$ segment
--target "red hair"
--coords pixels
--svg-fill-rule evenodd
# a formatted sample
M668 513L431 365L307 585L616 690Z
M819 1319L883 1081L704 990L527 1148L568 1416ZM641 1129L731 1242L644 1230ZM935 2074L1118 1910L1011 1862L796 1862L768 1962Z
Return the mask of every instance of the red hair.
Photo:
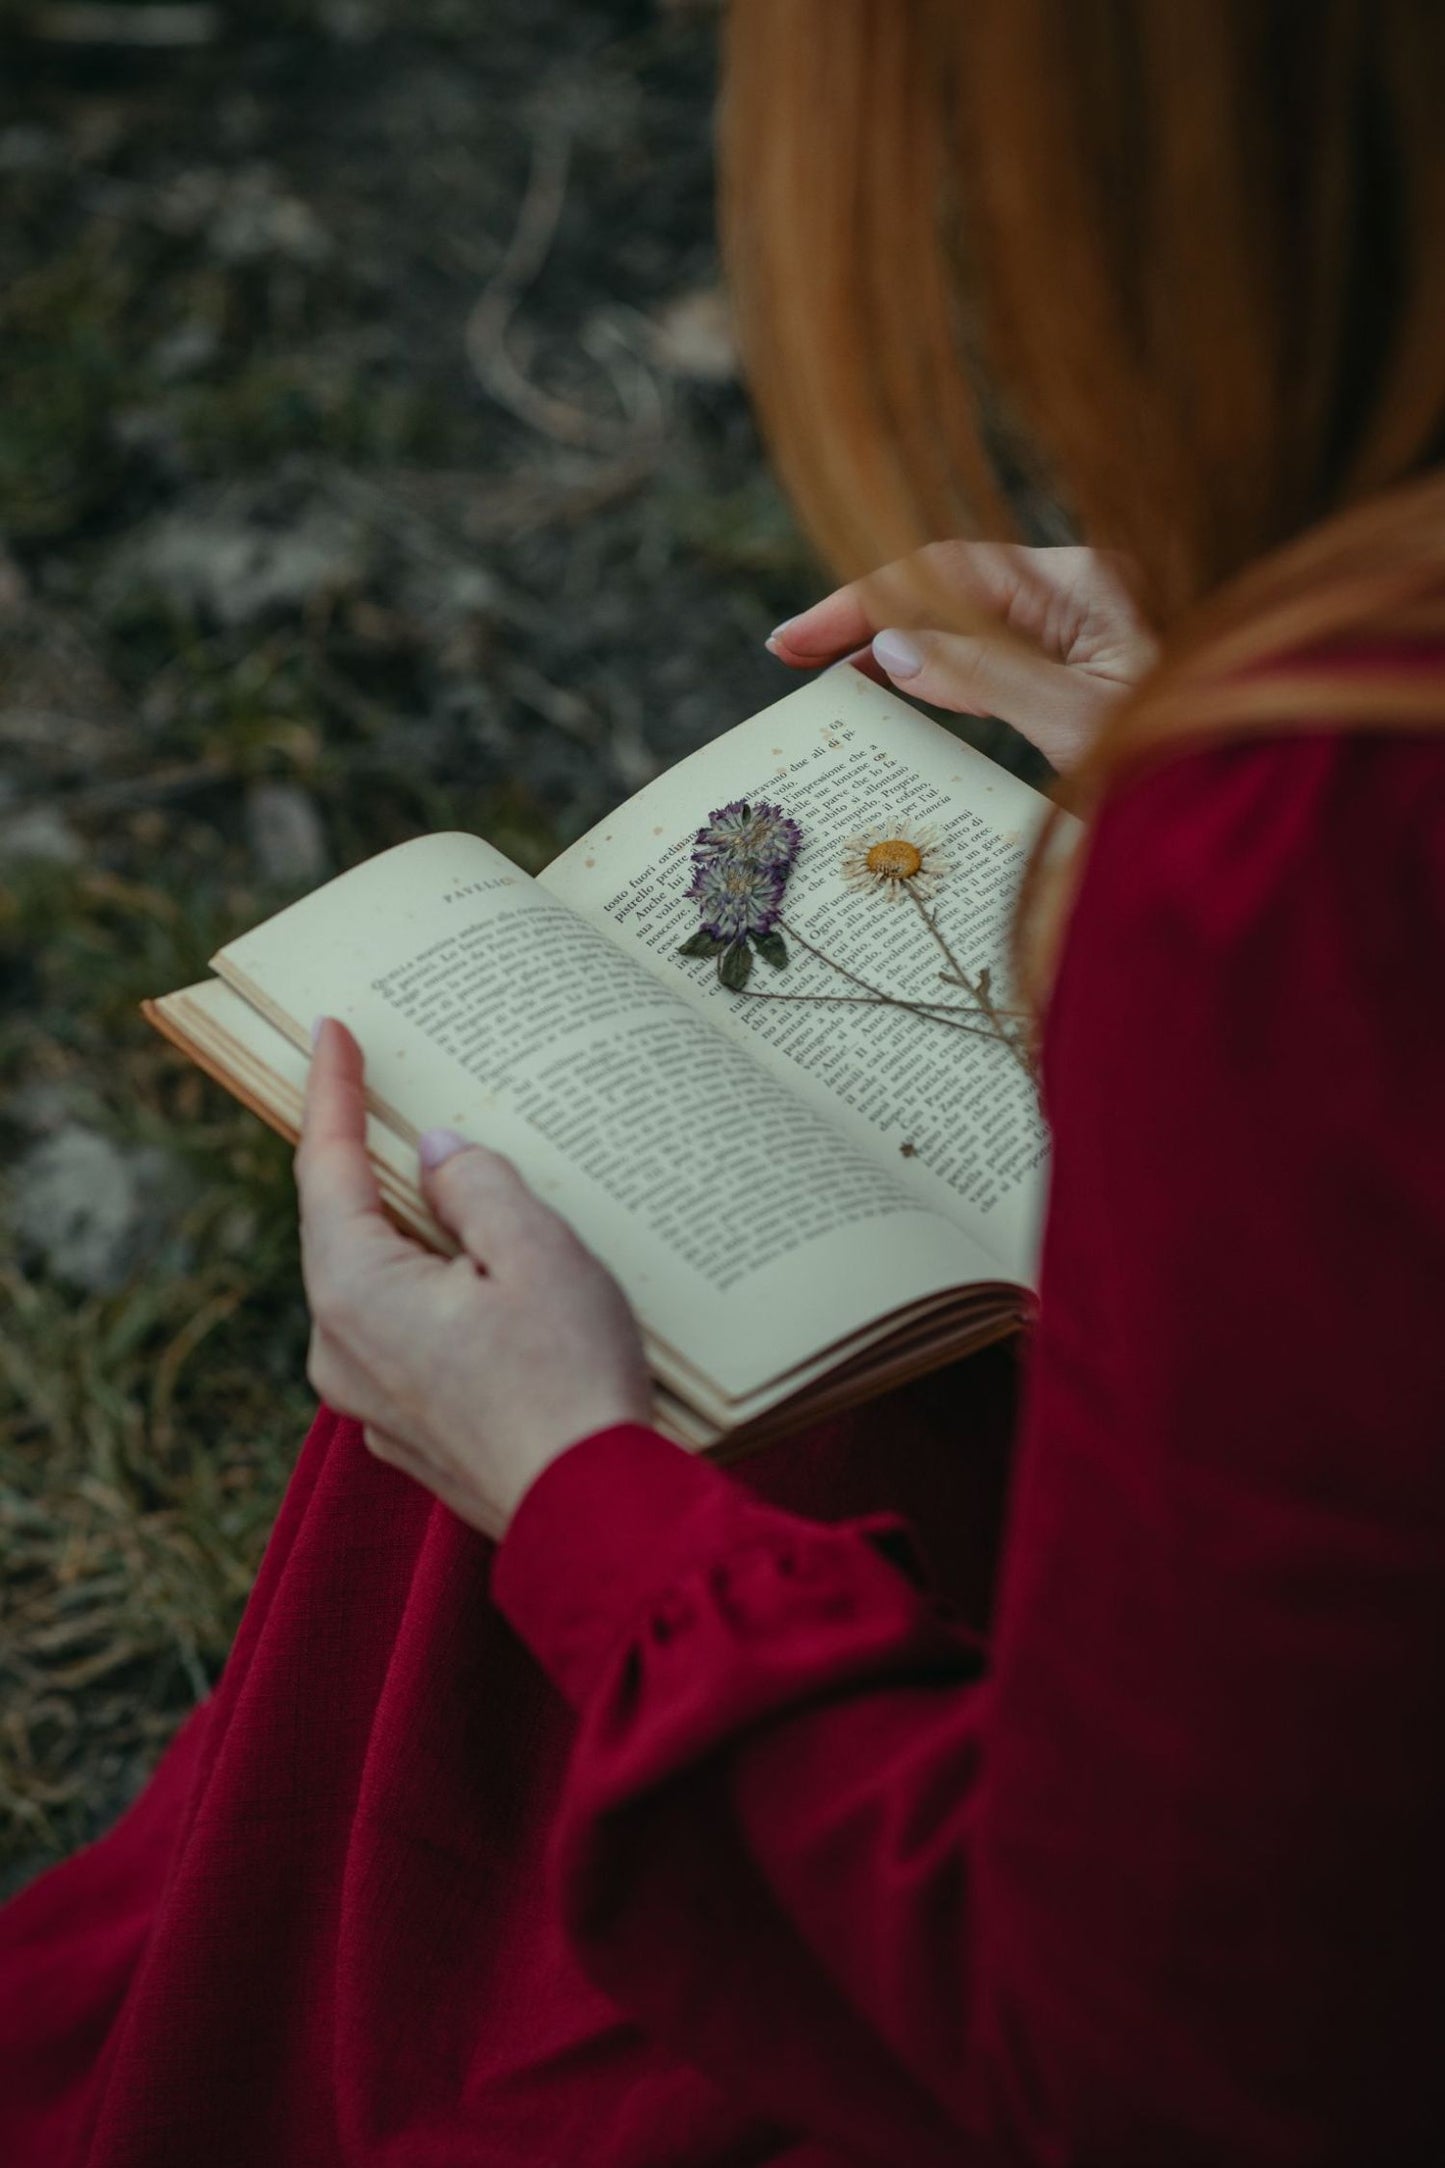
M1445 265L1445 10L1431 0L731 0L723 122L725 236L753 387L779 470L814 538L846 578L953 534L1018 535L1015 507L1036 490L1067 509L1084 541L1126 553L1162 647L1161 669L1122 706L1069 795L1085 811L1123 764L1176 737L1331 720L1349 726L1436 728L1445 723L1445 678L1400 665L1353 672L1330 664L1329 648L1445 637Z

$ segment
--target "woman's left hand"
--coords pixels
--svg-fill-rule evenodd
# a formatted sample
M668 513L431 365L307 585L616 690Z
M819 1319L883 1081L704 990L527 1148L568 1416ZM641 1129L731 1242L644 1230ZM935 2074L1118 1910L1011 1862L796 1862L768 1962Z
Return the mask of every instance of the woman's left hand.
M432 1213L462 1243L462 1255L446 1261L403 1235L386 1216L367 1152L362 1053L346 1027L328 1019L320 1029L311 1067L296 1172L301 1201L303 1272L314 1323L307 1374L326 1403L361 1422L369 1449L414 1476L472 1526L500 1536L532 1480L572 1444L614 1423L650 1421L652 1395L639 1332L618 1284L561 1219L534 1196L508 1160L441 1131L423 1138L423 1191Z

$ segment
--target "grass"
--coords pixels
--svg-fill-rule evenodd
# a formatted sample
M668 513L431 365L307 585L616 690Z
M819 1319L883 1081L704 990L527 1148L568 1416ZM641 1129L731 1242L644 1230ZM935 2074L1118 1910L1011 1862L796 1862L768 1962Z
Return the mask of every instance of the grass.
M201 1258L184 1280L156 1274L112 1299L72 1303L6 1269L0 1275L7 1316L0 1334L0 1532L7 1560L4 1640L0 1660L0 1871L12 1882L94 1834L135 1791L183 1713L213 1686L231 1642L306 1419L295 1316L258 1303L255 1271L203 1241Z
M135 1012L138 993L194 975L219 926L216 904L185 908L175 889L103 875L38 872L0 892L0 969L13 996L0 1039L0 1076L80 1093L88 1121L121 1139L178 1149L188 1205L146 1268L115 1294L85 1297L21 1268L19 1256L0 1247L0 1541L6 1564L0 1631L0 1877L7 1884L93 1834L132 1794L183 1713L211 1687L227 1652L308 1416L288 1154L153 1039Z

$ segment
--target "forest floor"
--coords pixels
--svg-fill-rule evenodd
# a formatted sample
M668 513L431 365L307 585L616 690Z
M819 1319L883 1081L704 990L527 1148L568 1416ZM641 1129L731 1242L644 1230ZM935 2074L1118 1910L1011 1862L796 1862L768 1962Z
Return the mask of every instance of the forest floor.
M530 870L671 761L789 689L761 641L821 583L762 462L718 298L711 145L716 20L707 0L263 0L157 9L73 7L0 0L0 1679L0 1893L106 1826L137 1790L181 1717L216 1681L310 1413L288 1153L149 1034L137 1002L200 976L216 946L336 870L407 836L447 826L479 831ZM129 42L166 12L163 43Z
M216 945L338 868L404 837L447 825L477 830L531 869L656 771L785 689L760 642L817 582L762 464L717 303L710 142L715 27L706 8L535 0L247 5L175 12L209 35L173 49L39 37L64 10L22 10L5 47L0 110L0 1210L0 1889L94 1834L133 1796L180 1717L216 1680L309 1415L288 1154L149 1034L137 1001L199 976Z

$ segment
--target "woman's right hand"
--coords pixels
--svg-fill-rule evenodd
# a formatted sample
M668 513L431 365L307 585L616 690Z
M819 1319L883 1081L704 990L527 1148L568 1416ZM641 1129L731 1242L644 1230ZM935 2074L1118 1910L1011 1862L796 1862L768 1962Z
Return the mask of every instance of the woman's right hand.
M1013 545L955 541L933 545L877 577L844 587L776 630L767 645L780 660L796 668L815 668L851 655L876 666L873 674L936 706L961 713L999 716L1016 727L1061 771L1080 763L1106 713L1155 665L1158 644L1141 617L1116 557L1082 547L1029 548ZM1019 639L1002 641L888 621L885 598L911 583L922 598L941 589L1009 628Z

